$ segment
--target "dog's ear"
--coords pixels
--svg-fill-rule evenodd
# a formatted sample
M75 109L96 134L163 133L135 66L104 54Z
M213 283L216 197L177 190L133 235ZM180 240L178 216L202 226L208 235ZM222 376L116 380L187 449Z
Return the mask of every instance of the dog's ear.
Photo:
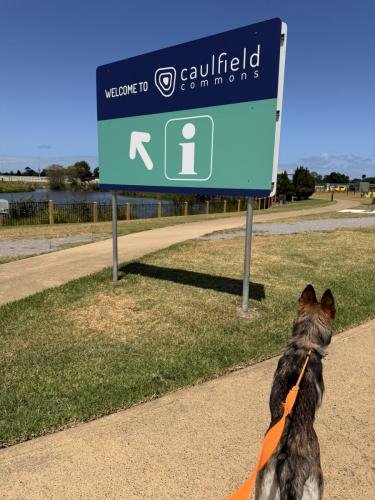
M310 283L303 291L299 300L299 304L300 306L307 305L316 304L317 302L316 294L314 288Z
M336 312L334 298L329 288L324 293L321 300L321 307L323 311L327 314L334 320Z

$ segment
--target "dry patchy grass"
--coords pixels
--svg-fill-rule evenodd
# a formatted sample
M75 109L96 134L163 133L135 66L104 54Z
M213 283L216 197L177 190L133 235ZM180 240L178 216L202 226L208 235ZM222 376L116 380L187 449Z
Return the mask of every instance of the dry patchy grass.
M71 323L74 334L90 338L98 334L102 334L116 340L127 341L140 335L145 331L143 327L144 323L155 324L150 316L150 311L144 308L141 300L131 297L122 288L103 288L100 292L85 297L69 311L62 310L61 313L66 315L66 320ZM168 328L168 323L164 321L164 327Z

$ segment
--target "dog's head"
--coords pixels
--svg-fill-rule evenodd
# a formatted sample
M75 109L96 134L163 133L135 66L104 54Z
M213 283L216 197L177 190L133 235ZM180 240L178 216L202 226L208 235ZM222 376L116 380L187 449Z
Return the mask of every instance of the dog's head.
M317 300L315 291L313 286L309 283L303 291L299 300L298 316L308 316L313 317L318 316L321 322L326 324L330 324L334 318L336 313L334 299L333 295L329 289L325 291L321 299L320 304Z
M317 347L323 348L329 344L331 340L331 325L336 313L334 298L329 288L324 293L319 303L313 286L310 283L303 291L299 299L298 316L295 322L293 332L293 341L298 337L305 346L310 348Z

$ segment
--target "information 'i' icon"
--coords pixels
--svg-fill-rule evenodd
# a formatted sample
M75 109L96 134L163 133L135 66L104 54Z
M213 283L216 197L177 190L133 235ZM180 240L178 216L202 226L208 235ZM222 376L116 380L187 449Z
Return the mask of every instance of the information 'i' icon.
M184 142L179 144L182 149L182 159L181 170L178 175L197 175L194 169L195 159L195 142ZM187 140L193 139L195 135L196 130L194 124L190 123L186 123L182 129L182 133L183 137Z
M164 170L166 179L171 181L186 182L203 182L209 179L212 174L213 155L214 123L212 117L208 115L200 115L196 116L184 117L170 119L165 124L165 145Z

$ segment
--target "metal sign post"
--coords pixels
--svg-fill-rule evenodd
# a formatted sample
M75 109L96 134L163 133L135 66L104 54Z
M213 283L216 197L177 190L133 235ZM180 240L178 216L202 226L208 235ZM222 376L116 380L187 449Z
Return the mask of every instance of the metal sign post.
M247 204L246 225L245 246L244 269L243 285L242 304L242 310L245 314L248 310L249 306L249 291L250 271L251 249L252 232L253 218L253 197L248 197Z
M113 254L113 278L112 280L114 283L118 281L118 247L117 224L117 193L112 191L112 232Z

